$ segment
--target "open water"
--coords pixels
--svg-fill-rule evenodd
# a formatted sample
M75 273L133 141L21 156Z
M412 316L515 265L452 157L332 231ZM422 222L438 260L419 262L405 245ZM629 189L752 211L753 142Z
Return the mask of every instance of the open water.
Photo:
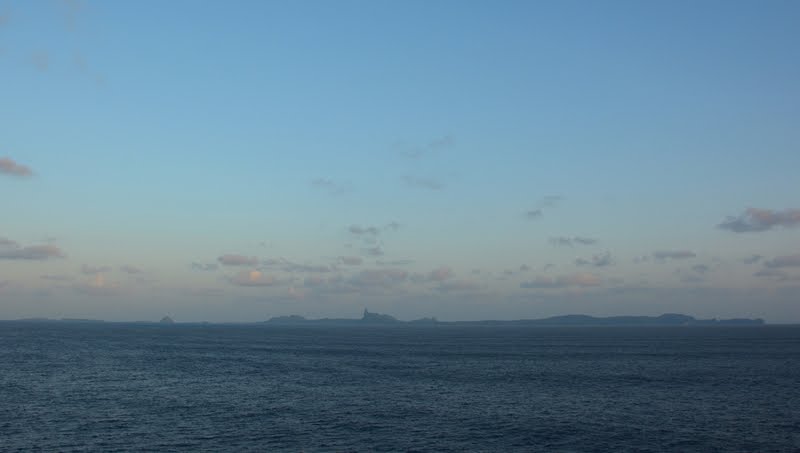
M268 326L92 324L0 322L0 451L448 451L724 451L757 452L800 450L800 327L688 327L552 328L426 326L422 327L282 327Z

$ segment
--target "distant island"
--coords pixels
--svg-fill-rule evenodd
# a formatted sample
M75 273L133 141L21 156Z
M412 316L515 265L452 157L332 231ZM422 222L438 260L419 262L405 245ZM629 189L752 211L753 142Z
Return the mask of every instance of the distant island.
M389 315L370 312L365 308L361 319L337 318L309 319L296 315L274 317L263 323L281 325L425 325L481 325L492 326L496 325L525 326L695 326L718 325L765 325L764 319L758 318L754 319L744 318L722 319L699 319L683 314L663 314L659 316L626 316L596 317L585 315L565 315L539 319L501 320L461 321L439 321L435 318L425 318L409 321L401 321Z
M309 319L298 315L278 316L262 322L228 323L192 322L177 323L169 316L165 316L157 322L149 321L136 321L135 324L155 324L166 326L185 324L249 324L272 325L298 325L309 326L326 325L349 326L459 326L758 326L766 324L762 318L699 319L683 314L668 313L657 316L624 316L596 317L578 314L563 315L538 319L461 321L439 321L435 316L408 321L401 321L390 315L371 312L365 308L361 318L333 318ZM26 318L15 321L35 322L100 323L107 321L94 319L72 318L53 319L43 318Z

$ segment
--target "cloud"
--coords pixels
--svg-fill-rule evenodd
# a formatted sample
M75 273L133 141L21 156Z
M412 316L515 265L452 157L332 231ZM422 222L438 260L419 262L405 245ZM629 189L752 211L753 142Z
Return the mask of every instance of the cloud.
M371 235L374 236L380 234L380 230L378 227L372 226L363 227L359 225L351 225L348 229L349 232L357 236Z
M254 266L259 263L257 257L249 257L241 255L231 254L227 254L222 256L218 257L218 262L224 265L231 266Z
M787 228L800 226L800 209L788 209L783 211L755 208L748 208L743 213L738 216L729 216L721 223L716 227L738 233L747 232L757 232L766 231L778 227L782 227Z
M563 199L563 197L555 195L552 195L544 197L538 201L535 208L527 211L524 216L530 220L536 220L541 218L545 209L553 208L557 206Z
M334 269L332 266L324 265L298 264L287 262L281 268L284 272L293 273L301 272L312 273L325 273L333 271Z
M539 207L545 208L555 207L563 201L563 197L556 195L550 195L542 198L539 202Z
M122 265L124 266L120 266L120 271L130 274L138 274L143 273L142 269L132 265Z
M692 266L691 270L699 274L704 274L710 271L710 267L708 265L702 264L699 264Z
M429 142L428 147L433 149L440 148L452 147L455 143L455 139L450 135L446 135L434 139Z
M215 271L218 269L218 265L215 263L201 263L195 262L191 263L191 265L192 270L207 271Z
M381 246L376 246L371 248L366 249L366 252L371 256L381 256L385 254Z
M662 262L668 259L688 259L696 257L696 255L694 252L686 250L676 250L672 251L657 251L652 253L652 256L658 261Z
M230 283L240 286L269 286L273 285L278 281L272 276L268 276L257 270L252 270L248 271L243 271L239 272L229 279Z
M453 136L447 135L439 137L433 139L426 145L421 146L415 145L410 146L402 143L397 144L403 148L399 152L401 156L411 159L418 159L426 156L443 149L449 148L455 145L456 141Z
M361 257L353 256L340 256L338 261L342 264L349 265L360 265L363 263L363 259Z
M7 25L9 22L11 17L11 13L8 11L4 11L0 12L0 27Z
M112 268L108 266L91 266L84 263L81 267L81 273L88 275L94 275L108 272L112 271Z
M60 258L65 256L63 252L57 247L52 245L36 245L38 246L16 247L4 247L0 248L0 259L17 260L44 260L52 258Z
M348 184L336 182L330 179L324 178L315 178L311 183L312 187L319 190L325 191L332 195L339 195L350 191L351 189L350 185Z
M763 257L763 256L757 254L753 254L741 260L745 264L754 264L760 261Z
M798 267L800 267L800 254L793 254L795 255L780 256L773 259L764 263L764 266L771 268Z
M564 275L557 277L539 276L532 280L527 281L520 284L520 288L529 289L552 289L572 287L586 287L597 286L601 284L601 279L593 274L587 273L578 273L576 274Z
M433 179L428 178L424 178L412 176L404 176L402 179L407 186L425 189L430 190L440 190L444 188L444 185L440 182Z
M534 220L539 219L543 216L543 213L541 209L537 209L533 210L528 210L525 214L528 219Z
M767 277L774 278L779 281L788 279L788 274L781 270L773 268L765 268L767 269L762 269L754 273L753 276L758 277Z
M19 164L13 160L7 157L2 157L0 160L0 174L3 174L20 177L27 177L33 174L30 168L24 165Z
M375 262L377 265L386 266L403 266L413 264L414 262L413 260L405 259L400 259L402 260L384 261L379 260Z
M550 244L557 246L567 246L571 247L574 245L594 245L598 243L597 239L585 237L576 236L572 237L567 237L561 236L559 237L553 237L549 239Z
M602 254L594 254L590 259L578 258L574 261L577 266L586 266L603 267L608 266L613 264L613 261L611 257L610 252L606 252Z
M523 264L519 266L519 270L522 272L528 271L532 268L530 266L526 264Z
M430 272L427 278L432 281L443 281L452 278L454 274L450 268L446 266L442 266Z
M19 244L15 241L1 237L0 238L0 248L7 247L15 248L19 246Z
M44 274L46 275L41 275L40 278L44 280L57 281L69 281L73 279L71 276L63 275L54 275Z

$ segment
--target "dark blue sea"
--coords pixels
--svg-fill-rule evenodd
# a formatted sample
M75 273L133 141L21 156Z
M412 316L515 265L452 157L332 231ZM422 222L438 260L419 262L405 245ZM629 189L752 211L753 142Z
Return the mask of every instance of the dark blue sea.
M788 452L800 450L800 327L491 327L471 326L303 327L243 325L178 325L0 322L0 451L497 451Z

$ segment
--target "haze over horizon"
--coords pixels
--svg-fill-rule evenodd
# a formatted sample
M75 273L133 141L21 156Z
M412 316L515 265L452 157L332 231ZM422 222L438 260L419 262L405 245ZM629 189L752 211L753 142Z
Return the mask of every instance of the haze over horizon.
M800 322L800 83L800 2L606 2L214 2L0 1L0 189L4 202L0 233L0 319L34 317L156 321L167 313L179 321L257 321L291 313L313 318L359 316L364 307L405 320L433 316L443 320L542 318L571 313L601 316L682 313L700 318L763 318L769 323Z

